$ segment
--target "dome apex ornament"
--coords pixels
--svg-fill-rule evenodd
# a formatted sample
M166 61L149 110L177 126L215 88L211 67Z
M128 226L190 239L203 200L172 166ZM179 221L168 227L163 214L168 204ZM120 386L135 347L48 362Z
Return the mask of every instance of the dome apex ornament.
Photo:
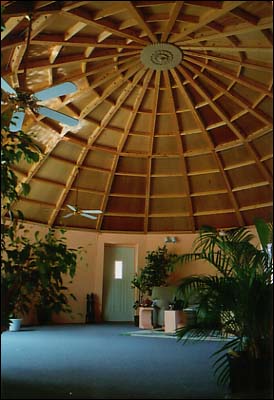
M168 70L173 68L177 66L181 62L182 58L182 51L177 47L171 44L165 43L159 43L153 44L147 46L142 50L141 55L141 62L147 67L151 69L158 70Z

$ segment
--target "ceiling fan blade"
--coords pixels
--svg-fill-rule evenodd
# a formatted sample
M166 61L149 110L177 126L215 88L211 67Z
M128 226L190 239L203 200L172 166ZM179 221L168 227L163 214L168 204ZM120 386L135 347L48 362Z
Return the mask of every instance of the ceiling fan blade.
M3 89L6 93L14 95L17 95L16 91L1 77L1 89Z
M90 215L82 213L80 213L81 216L91 219L96 220L97 218L97 217Z
M70 213L66 215L61 218L67 218L74 215L74 213Z
M67 204L67 207L73 211L76 212L77 210L78 209L74 206Z
M14 111L12 115L12 117L10 121L9 130L12 132L17 132L20 130L21 130L25 114L25 112L23 111Z
M37 101L42 101L68 94L75 92L77 90L77 86L74 83L70 82L65 82L58 85L53 86L34 93L34 96L39 100Z
M103 212L100 210L82 210L83 213L92 214L100 214Z
M37 108L37 112L38 112L45 116L56 120L63 124L70 126L75 126L77 125L79 121L78 120L60 112L56 111L44 106L40 106Z

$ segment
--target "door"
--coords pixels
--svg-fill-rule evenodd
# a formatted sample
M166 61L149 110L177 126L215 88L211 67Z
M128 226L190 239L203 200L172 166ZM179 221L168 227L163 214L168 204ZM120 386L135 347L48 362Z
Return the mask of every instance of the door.
M134 263L135 249L132 247L125 247L106 245L104 252L103 296L103 317L104 321L133 321L134 317L134 311L133 307L134 301L134 291L131 287L131 281L134 275Z

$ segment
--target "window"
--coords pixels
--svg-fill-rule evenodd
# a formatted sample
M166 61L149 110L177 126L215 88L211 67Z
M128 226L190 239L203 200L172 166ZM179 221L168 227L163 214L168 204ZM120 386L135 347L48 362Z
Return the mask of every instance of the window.
M114 276L115 279L122 279L123 277L123 262L121 261L115 261L115 265Z

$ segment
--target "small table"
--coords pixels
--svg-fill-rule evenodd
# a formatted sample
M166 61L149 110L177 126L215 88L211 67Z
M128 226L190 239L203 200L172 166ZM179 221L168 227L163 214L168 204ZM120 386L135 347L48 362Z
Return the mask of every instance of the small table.
M144 329L153 329L152 319L154 307L140 307L139 310L139 328Z
M186 322L186 316L184 312L180 310L166 310L164 313L165 332L170 332L174 333L177 328L180 327L185 326Z

